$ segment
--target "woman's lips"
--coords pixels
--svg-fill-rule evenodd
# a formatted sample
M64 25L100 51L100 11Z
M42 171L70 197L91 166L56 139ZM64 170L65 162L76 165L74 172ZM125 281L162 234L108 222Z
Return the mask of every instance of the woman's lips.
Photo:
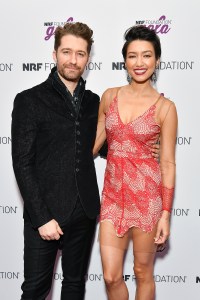
M143 75L146 71L146 69L134 69L135 74L138 75Z

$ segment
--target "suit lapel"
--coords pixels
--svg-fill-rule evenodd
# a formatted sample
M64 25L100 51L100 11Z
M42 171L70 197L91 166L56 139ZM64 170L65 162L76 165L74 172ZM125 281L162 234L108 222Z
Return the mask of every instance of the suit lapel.
M64 99L63 95L56 89L53 86L52 80L48 78L44 85L43 86L43 91L41 97L41 101L52 110L58 114L70 119L74 120L76 116L73 106L67 99Z
M85 83L83 79L80 80L81 83L78 89L78 97L80 97L80 104L79 108L78 113L76 112L71 100L68 98L66 93L64 83L63 85L58 82L55 78L53 74L53 69L52 72L47 80L43 86L44 88L43 90L44 96L41 97L41 100L52 110L61 115L65 117L73 120L78 118L82 118L82 116L85 112L87 108L88 103L90 102L90 93L87 92L89 91L85 91Z

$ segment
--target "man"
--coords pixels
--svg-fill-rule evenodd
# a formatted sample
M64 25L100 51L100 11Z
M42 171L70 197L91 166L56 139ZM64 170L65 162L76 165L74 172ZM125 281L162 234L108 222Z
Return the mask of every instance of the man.
M79 300L84 298L85 284L85 276L89 259L90 251L100 204L92 151L95 139L99 101L99 96L85 89L85 83L81 76L89 59L89 55L93 41L92 36L93 32L85 23L68 23L56 29L53 57L57 65L52 71L47 80L41 84L18 94L15 99L12 117L12 154L14 171L24 202L24 282L22 286L22 300L44 300L50 291L55 260L58 249L62 247L62 261L63 277L61 299Z

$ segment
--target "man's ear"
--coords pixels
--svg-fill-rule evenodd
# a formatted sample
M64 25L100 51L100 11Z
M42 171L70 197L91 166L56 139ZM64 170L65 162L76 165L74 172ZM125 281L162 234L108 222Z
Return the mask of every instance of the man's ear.
M88 55L87 64L90 62L91 62L91 58L90 54Z
M57 57L55 49L52 54L54 62L57 63Z

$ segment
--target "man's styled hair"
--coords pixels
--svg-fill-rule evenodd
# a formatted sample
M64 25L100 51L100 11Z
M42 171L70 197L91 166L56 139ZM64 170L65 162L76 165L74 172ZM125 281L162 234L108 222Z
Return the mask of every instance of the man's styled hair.
M94 41L92 37L93 33L93 30L89 28L86 24L80 22L76 22L74 23L66 23L63 27L59 26L56 28L55 33L54 49L56 52L59 46L60 46L62 37L69 34L74 36L79 37L85 40L86 40L87 44L88 44L87 48L88 54L90 53L92 44Z

